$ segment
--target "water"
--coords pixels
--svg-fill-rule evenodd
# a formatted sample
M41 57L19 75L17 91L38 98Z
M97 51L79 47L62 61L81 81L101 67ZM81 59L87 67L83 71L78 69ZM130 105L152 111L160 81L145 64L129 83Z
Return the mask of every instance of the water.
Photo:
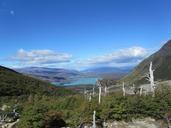
M97 79L100 79L96 77L81 77L83 78L78 78L75 80L69 83L55 83L56 85L67 86L73 86L84 85L88 85L92 84L92 85L96 84Z

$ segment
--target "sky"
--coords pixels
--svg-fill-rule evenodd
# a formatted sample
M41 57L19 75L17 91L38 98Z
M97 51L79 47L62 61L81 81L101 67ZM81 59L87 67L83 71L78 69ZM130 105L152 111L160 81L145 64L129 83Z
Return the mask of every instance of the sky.
M71 69L83 69L93 67L102 67L106 66L117 67L122 67L135 66L145 58L160 48L167 40L171 38L170 27L171 29L171 7L170 9L171 1L169 0L0 0L0 65L11 67L28 67L32 66L45 67L70 68Z

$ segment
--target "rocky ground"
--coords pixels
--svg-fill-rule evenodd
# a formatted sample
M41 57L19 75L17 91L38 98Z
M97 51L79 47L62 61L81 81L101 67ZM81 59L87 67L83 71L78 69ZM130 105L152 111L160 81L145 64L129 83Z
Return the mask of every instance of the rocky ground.
M150 118L147 118L143 119L136 119L129 122L121 121L108 121L107 123L103 123L103 127L102 124L100 126L99 123L96 123L96 128L168 128L167 124L163 121L157 121L154 119ZM78 128L93 128L92 126L92 122L88 122L90 123L86 123L80 127Z
M122 122L115 121L107 124L107 128L167 128L167 126L161 121L157 121L153 119L149 118L145 118L147 119L140 119L134 120L131 122L126 122L120 121Z
M14 128L15 126L19 121L19 119L15 121L15 122L3 124L4 125L0 126L0 128Z

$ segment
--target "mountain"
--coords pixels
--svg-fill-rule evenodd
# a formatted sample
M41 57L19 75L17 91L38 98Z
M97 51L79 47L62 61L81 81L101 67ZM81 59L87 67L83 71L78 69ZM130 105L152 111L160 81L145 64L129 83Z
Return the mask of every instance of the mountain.
M129 73L130 73L133 68L134 67L118 67L120 68L112 67L101 67L97 68L92 68L84 70L83 73L88 74L86 75L98 76L103 78L114 79L118 79L124 76Z
M171 80L171 40L168 40L165 45L158 51L147 58L143 61L134 69L132 73L128 75L124 78L121 80L131 83L145 83L147 82L143 76L147 73L148 73L148 71L150 63L151 62L153 63L154 75L156 81L165 80Z
M20 72L20 73L35 77L36 78L50 82L57 83L62 82L60 83L69 82L75 77L77 77L81 75L82 74L78 71L74 70L62 69L56 68L52 68L36 67L26 67L28 68L23 68L15 69L13 70Z
M132 67L123 67L119 68L113 67L100 67L98 68L92 68L84 70L84 72L91 73L95 72L96 73L129 73L132 69Z
M1 66L0 67L0 96L14 96L27 95L34 94L51 95L63 95L67 93L70 93L70 90L65 89L61 87L57 87L48 83L48 82L41 81L34 78L23 75L11 69Z

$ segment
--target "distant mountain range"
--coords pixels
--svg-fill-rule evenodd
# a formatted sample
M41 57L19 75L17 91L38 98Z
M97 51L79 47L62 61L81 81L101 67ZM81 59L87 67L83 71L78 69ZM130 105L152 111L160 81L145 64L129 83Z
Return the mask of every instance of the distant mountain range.
M117 79L115 80L122 78L121 81L124 81L131 84L134 83L136 84L147 83L147 82L144 76L148 71L150 62L153 62L153 69L155 69L154 73L155 79L155 80L160 81L167 80L171 80L171 40L170 40L166 42L166 43L161 49L147 58L143 61L133 70L133 67L126 67L122 68L108 67L90 68L82 71L63 69L53 68L33 67L17 69L14 70L16 71L37 78L48 81L49 82L69 82L76 78L83 77L91 76L94 77L99 77L109 79Z
M117 67L100 67L98 68L92 68L84 70L83 73L88 74L86 75L98 76L103 78L112 79L119 79L124 76L131 72L133 68L134 67L121 67L115 68Z
M36 67L26 67L28 68L23 68L13 69L16 71L20 72L20 73L28 75L39 79L54 83L59 83L59 82L63 83L71 81L74 77L78 77L82 75L81 72L74 70L62 69L56 68L52 68Z
M17 96L21 95L38 94L48 94L46 95L55 94L62 95L68 92L71 94L71 92L63 88L54 86L48 83L49 82L67 82L72 80L78 77L96 76L98 77L116 79L120 78L125 75L127 75L120 80L129 83L141 84L147 82L143 76L147 73L149 68L150 62L153 62L154 76L156 81L158 81L171 80L171 40L169 40L161 49L147 58L143 61L133 70L132 71L132 67L122 68L107 67L93 68L87 69L83 71L70 70L66 69L50 68L36 67L32 67L17 69L13 70L2 66L0 66L0 96ZM41 80L46 80L44 81Z
M37 78L43 80L53 83L67 83L72 81L78 78L83 77L99 77L103 78L118 79L129 73L132 69L131 67L125 68L119 68L109 67L93 68L87 69L83 71L72 70L66 69L53 68L35 67L29 67L25 68L21 68L15 69L14 70L23 74Z
M121 80L131 83L135 83L139 84L141 83L145 83L147 82L143 76L147 73L149 68L150 62L153 62L154 75L156 81L171 80L171 40L168 40L165 45L158 51L147 58L138 65L133 71L133 72L128 75L124 78Z
M71 90L65 89L64 88L55 86L47 82L42 81L28 76L26 76L15 71L11 69L1 66L0 67L0 96L15 96L28 95L33 94L50 95L60 95L71 94L72 92Z

